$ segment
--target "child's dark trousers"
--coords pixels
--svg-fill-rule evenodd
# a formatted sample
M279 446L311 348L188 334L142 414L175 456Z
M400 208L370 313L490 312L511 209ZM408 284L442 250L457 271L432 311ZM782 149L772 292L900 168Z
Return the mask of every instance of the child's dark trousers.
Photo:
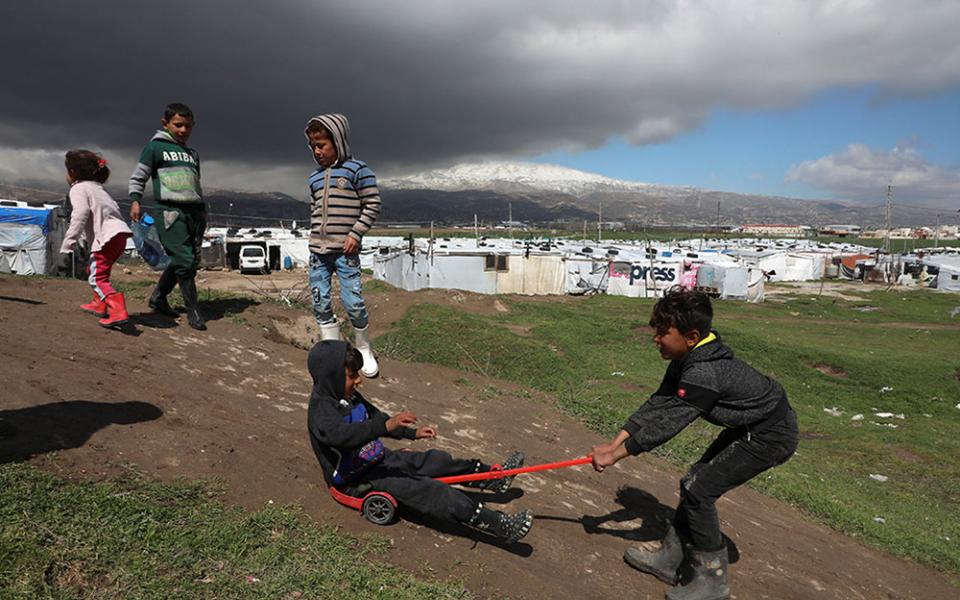
M681 537L688 537L694 548L703 551L715 551L724 548L715 502L726 492L741 485L759 474L788 460L796 450L799 438L796 414L791 408L782 419L757 431L751 431L746 428L725 429L708 448L698 462L693 465L680 482L680 501L675 516L674 525Z
M490 468L474 459L456 459L446 452L438 450L429 450L424 452L387 450L384 459L367 473L362 479L376 490L389 493L403 506L422 514L449 521L464 522L472 518L478 503L457 488L433 479L437 477L467 474Z

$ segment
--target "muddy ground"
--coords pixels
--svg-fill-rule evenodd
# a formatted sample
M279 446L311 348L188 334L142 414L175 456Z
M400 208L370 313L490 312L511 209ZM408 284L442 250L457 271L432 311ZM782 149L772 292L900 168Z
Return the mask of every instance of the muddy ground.
M19 430L13 438L0 440L0 460L26 460L69 479L100 479L114 476L130 465L158 479L215 478L225 483L226 501L254 509L268 502L300 503L314 520L339 526L350 534L387 536L393 544L387 559L415 573L463 580L479 597L544 598L661 598L668 587L627 567L620 557L631 541L658 539L677 499L678 469L650 456L624 461L601 475L582 467L521 476L511 492L486 498L507 510L532 509L537 517L532 531L520 544L504 547L462 528L422 522L411 516L389 527L376 527L329 498L309 445L304 425L310 384L303 347L309 338L307 314L272 303L228 299L205 304L210 330L198 333L179 322L146 315L146 287L132 292L129 302L135 325L127 334L105 330L76 307L88 297L89 287L82 281L0 276L0 415ZM719 507L735 560L730 573L735 599L934 599L959 597L950 576L864 547L856 541L810 521L793 508L744 488L720 500ZM516 447L525 450L529 464L579 457L602 439L581 424L555 410L549 398L510 383L429 365L382 361L382 378L364 382L363 392L388 412L409 408L440 430L436 442L410 442L414 448L439 447L458 455L496 461ZM384 331L414 302L444 302L487 314L507 309L496 298L436 290L417 293L394 291L367 294L375 334ZM232 290L252 284L230 272L204 273L201 286ZM255 282L256 287L302 288L301 273ZM149 271L134 269L116 278L129 281L155 278Z

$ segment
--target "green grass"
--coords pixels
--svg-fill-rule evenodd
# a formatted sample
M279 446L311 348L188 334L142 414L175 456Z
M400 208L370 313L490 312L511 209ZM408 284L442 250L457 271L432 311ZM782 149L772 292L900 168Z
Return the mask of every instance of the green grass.
M890 552L951 572L960 573L960 409L960 328L960 318L950 318L949 311L960 304L959 296L928 291L902 292L861 292L862 303L829 298L798 297L781 304L715 303L715 326L739 356L782 383L799 415L803 439L798 453L790 462L757 478L753 486L797 506L831 526ZM554 395L558 406L604 435L612 435L658 385L666 364L655 351L645 324L653 302L606 296L563 302L501 298L511 312L493 317L468 314L450 307L416 304L391 332L378 339L378 347L397 358L430 362L518 382ZM718 431L705 423L696 423L656 452L681 466L695 460ZM903 420L875 417L878 411L905 415ZM524 325L529 335L518 335L505 326ZM835 408L843 413L835 418L823 410ZM870 478L871 473L887 476L885 483ZM867 305L876 309L865 313L856 309Z
M114 282L113 287L118 291L128 296L132 291L141 291L147 289L147 292L152 291L152 287L156 285L156 281L143 279L144 280L130 280L119 282Z
M108 483L67 483L26 464L0 465L0 597L12 599L74 599L234 598L239 599L317 598L450 599L471 597L461 585L420 580L385 563L385 539L361 540L309 521L297 507L271 505L252 513L222 505L210 487L197 483L161 484L132 474Z

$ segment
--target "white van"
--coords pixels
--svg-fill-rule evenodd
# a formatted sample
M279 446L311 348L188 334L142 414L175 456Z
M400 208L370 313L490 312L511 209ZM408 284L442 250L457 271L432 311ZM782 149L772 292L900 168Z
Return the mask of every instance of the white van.
M239 258L239 263L240 273L255 272L265 274L269 272L266 254L263 247L255 245L245 245L240 247Z

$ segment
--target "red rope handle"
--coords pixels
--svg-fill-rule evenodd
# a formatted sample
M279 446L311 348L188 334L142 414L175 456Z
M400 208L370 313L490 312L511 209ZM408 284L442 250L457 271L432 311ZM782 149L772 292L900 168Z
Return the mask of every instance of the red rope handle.
M495 479L531 472L558 469L592 462L592 457L587 456L575 459L505 470L499 469L486 472L463 475L441 477L436 480L449 484Z

